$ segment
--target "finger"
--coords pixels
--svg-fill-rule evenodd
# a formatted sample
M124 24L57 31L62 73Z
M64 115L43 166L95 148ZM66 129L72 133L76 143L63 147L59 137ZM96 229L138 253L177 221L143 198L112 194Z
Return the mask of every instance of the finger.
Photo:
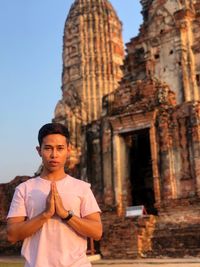
M47 197L47 200L51 200L52 196L52 191L51 188Z
M51 192L54 197L55 194L55 185L53 181L51 184Z
M56 183L54 183L54 189L55 197L60 197L59 193L57 189Z
M54 187L55 193L58 193L57 187L55 181L54 183Z
M54 196L51 191L48 197L49 204L50 202L51 204L54 200Z
M51 182L51 189L53 192L54 186L54 182Z
M51 182L50 187L49 197L50 196L53 194L53 186Z
M59 193L55 192L54 197L55 201L56 201L60 199L60 197Z

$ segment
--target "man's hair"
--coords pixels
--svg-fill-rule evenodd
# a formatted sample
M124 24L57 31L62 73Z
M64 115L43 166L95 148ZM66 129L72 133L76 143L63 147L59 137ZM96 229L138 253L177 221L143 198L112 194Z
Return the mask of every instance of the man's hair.
M63 125L59 123L48 123L44 125L43 125L40 129L38 133L38 140L40 147L42 144L44 136L45 138L48 135L55 134L59 134L65 136L66 138L67 143L69 143L70 136L69 133L68 128Z

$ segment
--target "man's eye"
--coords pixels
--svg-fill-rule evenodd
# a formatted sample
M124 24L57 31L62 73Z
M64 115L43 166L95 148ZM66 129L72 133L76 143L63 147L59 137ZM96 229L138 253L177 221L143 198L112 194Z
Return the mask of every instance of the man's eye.
M52 148L49 147L45 147L45 150L50 150Z
M64 148L63 147L59 147L58 150L63 150Z

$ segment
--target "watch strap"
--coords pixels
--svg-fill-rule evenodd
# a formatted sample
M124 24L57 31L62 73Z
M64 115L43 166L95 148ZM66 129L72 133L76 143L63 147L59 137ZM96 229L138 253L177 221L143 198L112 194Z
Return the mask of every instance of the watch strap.
M73 217L74 213L73 211L69 210L68 213L67 217L63 218L64 221L68 221Z

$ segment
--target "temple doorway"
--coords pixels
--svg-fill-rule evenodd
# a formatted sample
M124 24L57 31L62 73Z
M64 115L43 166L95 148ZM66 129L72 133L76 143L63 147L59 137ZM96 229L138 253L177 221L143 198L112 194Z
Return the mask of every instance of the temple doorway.
M153 178L152 163L150 142L149 127L144 129L138 130L131 133L127 133L125 137L125 141L129 148L129 176L130 180L129 182L130 186L129 191L130 196L129 201L130 206L144 205L144 206L148 214L158 214L154 206L155 200Z

